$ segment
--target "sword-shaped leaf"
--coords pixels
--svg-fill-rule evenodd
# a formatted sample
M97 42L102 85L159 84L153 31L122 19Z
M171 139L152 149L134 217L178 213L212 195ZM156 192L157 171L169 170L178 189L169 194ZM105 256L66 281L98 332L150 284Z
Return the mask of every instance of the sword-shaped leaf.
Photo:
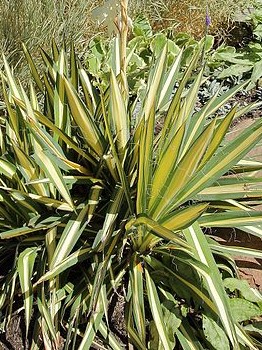
M18 228L10 230L3 232L0 233L0 239L10 239L15 237L19 237L20 236L29 234L43 229L43 227L37 228L25 227L21 227L19 228Z
M156 111L155 110L157 106L160 92L160 88L163 77L163 75L165 67L167 55L167 46L165 46L155 65L151 71L150 70L149 77L147 86L146 97L144 103L144 107L143 112L146 123L150 115L153 113L152 110Z
M204 189L195 196L195 199L202 201L219 201L233 199L238 199L243 198L247 199L252 198L262 198L262 183L255 181L250 177L249 179L245 179L245 182L239 181L235 178L231 183L223 185L218 182L217 186L211 186Z
M177 194L185 187L186 187L191 178L193 177L210 141L212 135L214 130L215 124L214 120L205 130L193 144L181 160L174 169L169 175L166 181L162 185L160 190L161 196L151 197L149 204L149 212L150 216L155 219L159 219L162 215L166 215L173 206L173 203L176 202ZM166 172L165 168L163 164L163 173L167 173ZM172 157L172 153L170 151L170 157Z
M117 148L120 159L122 160L124 159L127 142L129 141L130 136L129 132L130 128L129 124L129 117L127 113L125 102L116 78L113 72L111 71L110 89L109 112L109 118L114 129L114 134Z
M174 172L174 169L177 163L177 161L182 145L184 135L185 131L185 123L179 129L172 139L164 152L163 152L158 161L158 164L154 172L152 181L151 190L151 197L149 203L149 208L155 202L156 198L160 197L164 195L165 187L162 185L167 182L171 173Z
M174 88L174 86L178 78L178 77L183 50L180 50L180 51L173 63L165 75L163 81L161 88L160 97L159 95L158 109L162 109L170 100L170 98Z
M29 329L30 320L32 315L33 297L32 286L31 279L32 279L34 263L37 256L37 248L34 247L30 248L26 248L23 252L19 254L17 265L17 269L18 273L24 301L25 316L26 324L26 337L27 337Z
M68 99L68 103L73 117L76 123L79 127L85 139L85 141L92 149L96 154L102 157L104 153L106 145L106 142L103 135L94 121L91 116L89 112L79 97L72 85L68 82L66 78L62 78L65 85L66 94Z
M178 210L159 220L159 223L168 229L172 231L176 231L181 230L189 226L201 216L202 218L202 215L208 207L208 204L204 203L200 204L198 204L190 206L189 207Z
M146 283L148 299L152 316L154 320L155 324L156 327L163 346L165 350L172 350L172 346L169 340L169 339L168 335L166 331L166 327L163 321L163 315L157 289L146 267L144 270L145 271Z
M262 224L262 211L251 211L253 210L245 211L241 211L237 210L235 211L218 213L206 214L199 218L199 225L206 227L237 227L241 228L241 226L245 226L260 225Z
M213 243L209 244L210 248L215 252L221 252L226 254L230 254L234 256L247 256L255 258L262 259L262 254L261 250L249 248L242 247L236 246L230 246L219 244L220 245L212 244Z
M227 115L220 123L216 128L214 132L214 134L205 154L203 158L199 167L201 167L212 157L215 152L219 147L226 133L227 132L234 117L236 112L236 107L230 111Z
M132 230L132 227L146 226L147 230L152 232L156 235L168 241L172 241L183 247L189 248L190 249L189 245L182 239L177 234L161 225L157 222L143 215L141 215L136 219L132 219L128 221L126 225L126 229L127 231Z
M134 318L134 323L136 327L141 342L146 346L146 322L145 315L144 298L144 294L143 269L141 261L140 262L136 254L134 256L131 263L130 270L130 287L131 293L132 311Z
M176 199L171 207L175 207L185 202L189 198L191 198L199 192L213 183L222 175L227 171L241 159L262 137L262 128L261 121L259 120L254 123L247 129L243 132L235 139L227 144L218 151L193 177L184 187L177 195Z
M143 120L142 125L141 123L142 129L139 150L138 176L136 209L138 214L147 212L148 200L150 193L150 189L152 178L153 142L154 130L155 114L153 109L149 116L148 116L147 120Z
M58 70L58 74L56 76L56 80L54 90L54 123L60 130L65 131L67 126L68 118L66 101L65 86L62 77L64 75L65 71L65 67L66 63L65 54L63 50L62 49L59 55L59 60L57 65ZM55 135L55 139L58 140L58 135Z
M86 248L82 248L71 254L66 258L63 260L52 269L46 273L37 281L35 285L39 284L43 282L51 279L59 275L63 272L69 268L86 259L90 253L91 249L90 247Z
M204 264L209 267L209 274L204 276L207 286L209 290L210 296L217 308L217 312L220 316L221 322L230 341L234 349L239 349L239 343L237 338L236 333L234 322L232 318L228 301L227 296L223 287L221 276L216 263L212 254L206 238L196 221L193 225L183 231L188 242L194 250L196 257Z
M99 199L102 188L98 185L94 185L91 190L90 197L87 204L82 208L79 214L74 214L72 218L68 222L58 242L52 261L50 265L50 269L52 269L62 262L71 252L82 233L85 228L90 221L93 216L96 207L99 202Z
M90 349L91 346L95 337L96 333L99 329L100 324L102 320L102 318L104 314L104 309L102 304L101 295L100 295L96 310L93 312L87 324L87 326L84 335L80 344L78 348L78 350L86 350Z
M30 53L29 52L25 44L23 43L22 42L22 47L26 58L31 72L33 78L38 87L41 92L44 92L44 89L43 84L41 80L40 76L38 72L35 64Z
M53 162L50 162L50 158L49 153L39 149L38 153L33 154L36 162L54 185L61 195L65 200L71 207L71 208L75 208L70 194L68 188L65 183L61 172L57 165Z

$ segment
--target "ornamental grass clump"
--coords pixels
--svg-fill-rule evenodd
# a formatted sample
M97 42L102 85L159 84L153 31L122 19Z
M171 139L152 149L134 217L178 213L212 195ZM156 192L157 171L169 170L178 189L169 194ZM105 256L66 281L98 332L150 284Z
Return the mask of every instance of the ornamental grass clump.
M261 139L262 121L258 120L231 142L223 142L231 121L253 107L234 108L222 118L216 116L216 111L247 83L236 86L219 97L215 94L197 113L194 108L200 86L204 79L200 61L204 43L197 46L186 69L181 70L182 48L172 63L168 64L166 46L149 68L146 93L129 98L126 68L130 59L122 42L127 33L127 2L121 1L120 32L115 34L114 43L121 50L112 50L112 62L119 62L119 68L115 65L111 67L109 83L99 85L99 79L92 79L75 54L73 45L69 54L52 43L52 56L41 50L45 70L38 72L27 48L23 47L32 75L28 91L16 80L6 59L2 76L2 92L4 96L5 114L1 119L0 196L0 259L6 274L1 280L1 327L5 331L14 312L20 312L25 320L26 335L32 349L88 349L93 346L103 349L123 349L129 345L136 349L212 349L241 349L246 346L251 349L259 349L259 334L246 326L261 313L261 295L238 280L237 269L232 256L239 254L262 258L262 253L255 249L221 245L204 232L210 227L234 227L261 237L262 212L255 210L255 204L262 198L261 179L253 174L262 167L260 162L243 161L243 157ZM122 339L119 339L112 317L113 299L122 300ZM155 123L161 117L163 121L160 132L154 135ZM232 171L242 175L237 177L227 176Z

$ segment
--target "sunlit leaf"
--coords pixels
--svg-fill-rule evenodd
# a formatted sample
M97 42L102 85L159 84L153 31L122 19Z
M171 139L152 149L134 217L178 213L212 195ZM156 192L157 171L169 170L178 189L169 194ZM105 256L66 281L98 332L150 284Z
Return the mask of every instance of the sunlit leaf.
M32 284L31 280L33 273L34 264L37 256L37 248L33 247L34 248L27 248L19 255L17 264L17 268L21 287L23 295L25 312L26 328L26 335L28 335L30 321L32 314L33 301Z

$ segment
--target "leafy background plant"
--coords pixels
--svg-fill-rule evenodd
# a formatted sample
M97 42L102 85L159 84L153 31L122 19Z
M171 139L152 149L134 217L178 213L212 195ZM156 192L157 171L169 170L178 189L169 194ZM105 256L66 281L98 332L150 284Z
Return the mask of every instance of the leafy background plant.
M95 38L100 32L104 40L106 35L102 27L97 25L92 16L92 11L96 6L101 5L103 1L82 1L68 0L57 2L46 0L17 0L11 1L3 0L0 5L2 15L0 21L0 49L9 58L9 62L16 67L16 71L21 80L28 78L28 71L21 48L21 43L24 42L28 47L37 64L41 62L39 58L39 47L48 51L50 47L50 38L54 38L57 43L70 45L70 41L74 41L76 49L80 56L86 57L86 48L90 39ZM169 28L168 33L175 33L183 32L199 40L205 33L205 25L203 20L206 10L206 2L201 0L180 0L175 2L175 7L173 1L149 1L131 0L129 4L130 17L134 18L142 12L149 20L155 30ZM237 10L240 14L247 8L251 8L259 4L259 0L242 2L213 0L208 3L210 15L212 19L211 32L218 37L227 37L224 28L230 28L237 24L234 17ZM250 21L247 17L243 21Z

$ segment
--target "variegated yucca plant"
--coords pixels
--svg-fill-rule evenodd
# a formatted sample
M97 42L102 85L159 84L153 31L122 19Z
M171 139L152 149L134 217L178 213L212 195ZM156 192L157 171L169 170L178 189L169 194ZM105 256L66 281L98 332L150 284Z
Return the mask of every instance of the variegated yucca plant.
M262 199L262 181L255 173L262 168L262 163L242 160L248 151L262 138L262 120L257 120L230 143L223 141L233 119L249 111L254 104L238 110L236 106L226 115L217 117L217 111L237 92L244 88L244 84L237 86L220 96L215 95L198 112L194 109L200 86L204 80L203 69L199 66L202 50L201 45L196 49L188 66L181 77L180 63L182 50L170 67L167 63L165 49L150 68L146 91L142 100L129 97L125 67L129 60L122 48L120 57L117 50L113 51L112 61L117 62L111 70L110 82L106 89L93 82L77 58L72 46L70 56L53 42L51 55L41 51L45 69L39 73L28 51L24 48L33 80L26 89L17 81L6 60L2 74L2 92L6 112L1 116L0 159L0 258L2 270L0 305L2 311L1 326L4 331L15 311L24 314L26 334L31 349L124 349L128 346L132 349L259 349L259 331L254 331L248 320L261 314L261 295L239 280L233 256L244 255L262 258L261 250L222 245L213 240L206 229L212 227L232 227L260 237L262 213L254 208ZM161 130L155 133L155 123L161 119ZM120 329L113 321L118 310ZM238 312L241 308L250 310L244 315ZM232 171L239 176L229 176Z

